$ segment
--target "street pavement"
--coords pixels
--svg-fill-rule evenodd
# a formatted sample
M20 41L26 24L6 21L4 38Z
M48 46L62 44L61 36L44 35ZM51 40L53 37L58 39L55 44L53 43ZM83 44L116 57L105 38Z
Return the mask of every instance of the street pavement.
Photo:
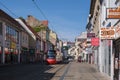
M70 63L63 64L49 65L45 65L37 63L31 64L18 64L4 65L0 65L0 80L110 80L108 76L104 76L106 75L100 73L96 68L95 66L87 63L70 62Z
M74 62L73 64L72 62L67 73L64 78L64 80L109 80L111 79L107 76L99 72L95 66L87 63L78 63Z
M0 69L0 80L50 80L52 76L53 78L54 74L55 73L45 73L45 71L46 71L55 67L55 66L52 65L52 66L40 64L38 63L34 63L36 64L16 64L4 65L2 66L1 64Z
M53 78L50 80L111 80L109 79L111 78L106 75L99 72L95 66L95 65L90 64L86 63L72 62L70 63L55 74Z

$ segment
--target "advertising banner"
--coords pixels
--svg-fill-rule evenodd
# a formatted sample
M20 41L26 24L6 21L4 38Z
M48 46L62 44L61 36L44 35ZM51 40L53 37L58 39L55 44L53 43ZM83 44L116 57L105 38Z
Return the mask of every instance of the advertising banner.
M103 26L100 30L100 38L103 39L115 39L115 31L114 27L104 27L103 29Z
M16 48L16 43L12 42L11 43L11 48L14 49Z
M99 46L99 38L91 38L91 45L94 46Z
M112 19L120 19L120 6L117 8L107 8L107 18Z

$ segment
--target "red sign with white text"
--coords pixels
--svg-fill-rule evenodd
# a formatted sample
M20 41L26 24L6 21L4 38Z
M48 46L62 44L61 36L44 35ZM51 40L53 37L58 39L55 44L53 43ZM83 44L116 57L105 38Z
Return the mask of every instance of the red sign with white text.
M99 38L91 38L91 45L94 46L99 46Z

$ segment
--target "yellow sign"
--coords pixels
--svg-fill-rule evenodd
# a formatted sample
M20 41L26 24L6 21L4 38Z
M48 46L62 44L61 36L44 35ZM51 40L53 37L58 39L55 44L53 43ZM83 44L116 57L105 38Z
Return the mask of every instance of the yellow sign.
M107 27L105 28L101 28L100 33L100 38L103 39L114 39L115 37L115 31L114 27Z
M14 49L16 48L16 44L13 42L11 42L11 48Z

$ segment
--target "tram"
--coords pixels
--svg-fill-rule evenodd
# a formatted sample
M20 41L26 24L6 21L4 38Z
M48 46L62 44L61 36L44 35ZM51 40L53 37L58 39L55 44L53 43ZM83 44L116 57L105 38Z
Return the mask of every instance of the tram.
M47 59L46 60L48 64L56 64L56 51L54 50L48 50L47 55Z

